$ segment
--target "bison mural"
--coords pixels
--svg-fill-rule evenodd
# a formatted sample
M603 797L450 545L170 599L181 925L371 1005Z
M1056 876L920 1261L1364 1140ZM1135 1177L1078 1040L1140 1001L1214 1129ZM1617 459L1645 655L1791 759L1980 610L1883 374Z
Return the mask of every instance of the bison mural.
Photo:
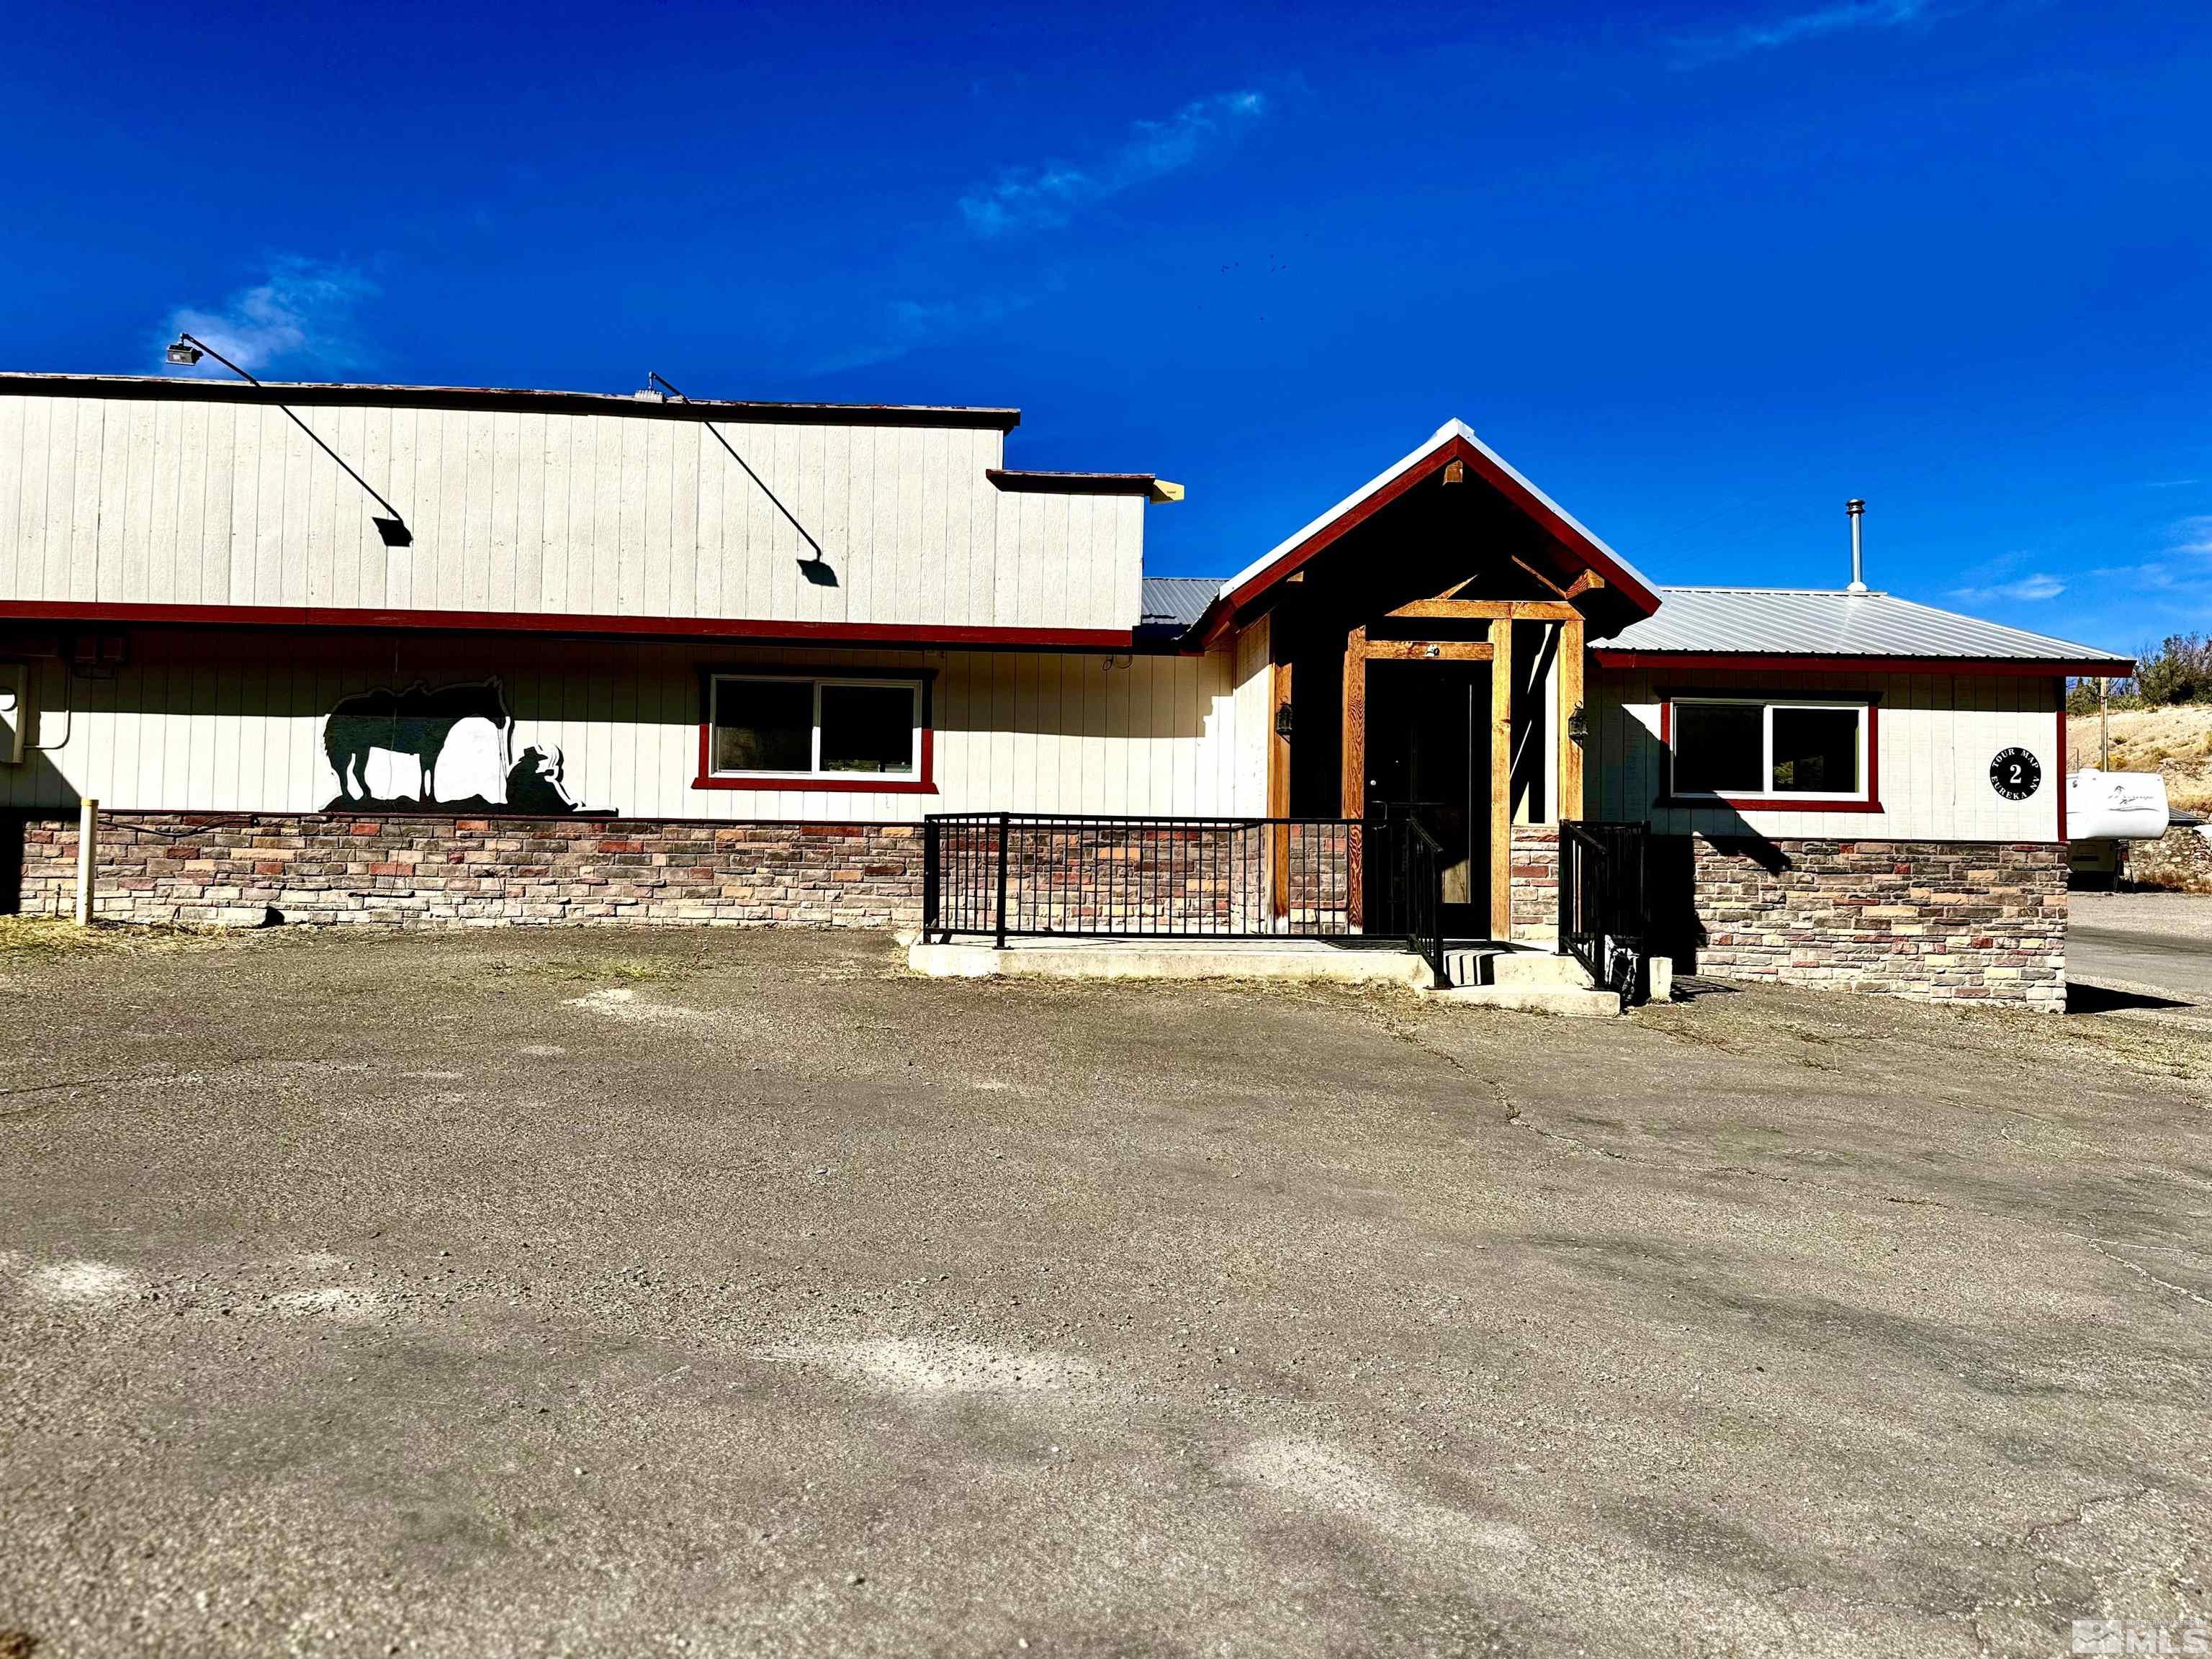
M518 761L512 752L515 724L497 678L430 688L419 680L401 690L379 689L341 698L326 718L323 744L339 789L326 810L446 811L496 809L549 816L586 811L566 786L564 757L558 745L528 745Z

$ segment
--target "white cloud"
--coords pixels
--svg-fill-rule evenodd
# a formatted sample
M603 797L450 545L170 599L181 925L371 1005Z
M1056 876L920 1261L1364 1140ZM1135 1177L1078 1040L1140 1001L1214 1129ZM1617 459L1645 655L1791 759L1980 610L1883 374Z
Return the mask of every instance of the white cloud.
M1138 120L1121 145L1092 162L1079 165L1054 161L1041 166L1007 169L993 182L971 187L958 201L962 216L970 231L986 238L1066 225L1079 208L1187 167L1212 144L1227 141L1268 112L1267 99L1257 90L1239 90L1193 100L1164 120Z
M1760 23L1747 23L1723 34L1680 41L1678 66L1686 67L1737 58L1849 30L1894 27L1929 23L1974 3L1976 0L1956 0L1956 3L1939 7L1936 0L1832 0L1830 3Z
M164 349L181 332L189 332L254 374L286 369L331 373L353 368L362 356L354 322L357 307L379 291L362 270L350 265L286 255L273 259L263 282L232 295L220 310L179 309L172 313L158 346ZM164 373L219 376L228 373L210 359L188 370L164 364Z
M2067 591L2066 582L2053 575L2039 572L2011 582L1981 587L1966 587L1953 590L1951 597L1964 602L1975 602L1998 599L2018 601L2041 601L2057 598Z
M2194 515L2178 521L2173 527L2174 539L2169 550L2174 553L2200 556L2212 556L2212 515Z
M872 328L853 330L850 343L839 350L807 366L808 374L831 374L893 361L928 345L995 325L1033 302L1029 295L984 292L957 301L928 302L901 298L883 307Z

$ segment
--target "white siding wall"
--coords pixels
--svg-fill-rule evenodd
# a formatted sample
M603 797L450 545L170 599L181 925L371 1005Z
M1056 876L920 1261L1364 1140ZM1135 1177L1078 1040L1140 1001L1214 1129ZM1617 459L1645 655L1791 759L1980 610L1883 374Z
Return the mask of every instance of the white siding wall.
M1271 620L1264 616L1255 623L1240 631L1235 638L1234 658L1235 814L1259 817L1268 815L1268 774L1273 723Z
M1620 820L1647 818L1664 834L1753 832L1772 837L2046 842L2055 840L2065 769L2057 728L2057 677L1911 675L1720 674L1705 670L1668 674L1608 672L1592 668L1588 700L1593 733L1588 784L1598 817ZM1658 702L1661 689L1725 690L1810 696L1874 694L1880 702L1880 813L1654 809L1666 786ZM2025 802L2006 801L1990 787L1990 768L1996 752L2010 745L2027 749L2042 763L2042 787Z
M1004 434L994 429L703 422L671 416L299 405L298 417L402 512L414 544L387 549L371 520L381 509L276 406L228 401L0 394L0 599L858 623L1128 629L1139 617L1143 497L1002 493L984 475L1003 461ZM799 562L811 550L768 495L771 490L820 545L836 585L811 581ZM715 438L718 431L760 477L757 484Z
M1264 769L1254 799L1248 728L1265 732L1264 712L1241 696L1231 653L1180 657L960 651L832 651L487 637L333 635L301 644L299 635L137 632L131 636L131 660L111 679L76 677L50 659L33 673L30 739L22 766L0 766L0 806L66 806L88 792L115 809L318 811L338 789L322 746L323 716L343 696L422 680L433 686L499 677L515 726L512 746L560 744L571 792L586 805L641 817L900 821L935 811L1006 810L1181 815L1255 815L1264 811ZM696 789L702 667L758 665L806 670L859 666L933 670L937 794Z

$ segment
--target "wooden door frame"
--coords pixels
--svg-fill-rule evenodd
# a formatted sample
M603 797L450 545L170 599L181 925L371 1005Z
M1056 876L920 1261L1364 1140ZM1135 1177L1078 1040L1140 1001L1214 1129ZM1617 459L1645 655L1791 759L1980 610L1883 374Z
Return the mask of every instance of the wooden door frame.
M1492 939L1510 939L1513 809L1511 775L1515 659L1513 624L1522 620L1558 624L1557 705L1553 720L1558 757L1554 821L1583 816L1584 787L1583 750L1568 731L1571 717L1584 703L1585 623L1580 611L1565 601L1487 602L1438 599L1410 604L1389 613L1394 619L1430 618L1484 622L1489 641L1374 640L1364 624L1348 630L1343 661L1340 813L1352 822L1348 872L1352 919L1357 926L1364 918L1364 823L1365 805L1367 664L1376 661L1487 661L1491 664L1492 709L1488 729L1490 793L1489 922ZM1287 811L1288 744L1274 738L1270 776L1270 812L1279 816ZM1289 666L1278 665L1278 702L1289 695ZM1286 872L1278 860L1278 915L1282 914Z

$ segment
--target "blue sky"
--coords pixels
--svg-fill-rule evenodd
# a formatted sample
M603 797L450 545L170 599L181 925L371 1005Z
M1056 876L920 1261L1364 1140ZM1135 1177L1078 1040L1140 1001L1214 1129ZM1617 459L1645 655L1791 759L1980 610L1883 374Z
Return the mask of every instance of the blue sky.
M1817 0L1423 7L1129 7L1018 12L708 7L23 8L0 72L14 160L0 183L0 366L149 372L177 321L241 345L267 375L632 390L653 368L697 396L1018 404L1014 465L1158 471L1191 490L1149 521L1155 573L1226 574L1456 415L1657 580L1829 585L1845 575L1845 496L1866 495L1870 577L1895 592L2119 649L2212 622L2212 7L2033 0Z

